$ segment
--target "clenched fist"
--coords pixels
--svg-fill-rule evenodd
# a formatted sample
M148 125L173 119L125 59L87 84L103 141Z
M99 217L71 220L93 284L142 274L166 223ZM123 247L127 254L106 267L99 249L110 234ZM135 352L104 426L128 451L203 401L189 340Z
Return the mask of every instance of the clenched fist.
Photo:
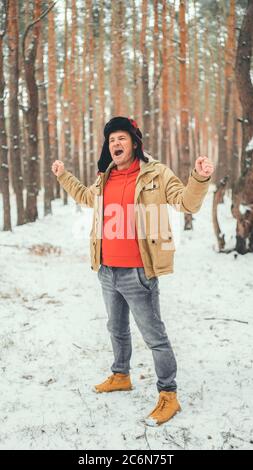
M212 162L206 157L198 157L195 162L195 168L197 172L199 175L209 177L214 171L214 166Z
M65 170L64 168L64 164L63 162L59 160L55 160L53 163L51 168L53 173L58 177L62 175Z

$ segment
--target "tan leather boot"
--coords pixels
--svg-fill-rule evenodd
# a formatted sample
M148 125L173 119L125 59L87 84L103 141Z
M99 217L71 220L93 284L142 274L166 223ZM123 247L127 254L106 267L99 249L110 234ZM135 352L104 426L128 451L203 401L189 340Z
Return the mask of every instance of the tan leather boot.
M171 392L161 391L159 395L159 400L157 405L145 420L145 423L150 426L157 426L168 421L179 411L181 411L181 407L178 401L176 392Z
M130 375L128 375L120 373L115 373L106 379L103 383L96 385L95 384L94 391L97 393L109 392L118 391L127 391L132 390L132 386L130 378Z

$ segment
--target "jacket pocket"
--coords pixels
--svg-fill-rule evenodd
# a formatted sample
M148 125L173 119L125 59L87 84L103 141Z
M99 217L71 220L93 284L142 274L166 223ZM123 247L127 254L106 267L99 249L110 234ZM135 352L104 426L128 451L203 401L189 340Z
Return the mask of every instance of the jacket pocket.
M149 239L149 247L154 268L159 271L164 270L173 266L173 262L175 249L173 241L172 244L169 240L155 239Z
M174 257L175 249L163 249L163 243L160 244L162 245L160 245L157 253L156 266L160 271L161 268L161 270L169 268L173 266ZM165 242L164 245L167 245Z
M160 185L158 179L159 178L156 178L150 181L151 182L144 184L146 185L142 188L143 190L144 191L153 191L160 190Z

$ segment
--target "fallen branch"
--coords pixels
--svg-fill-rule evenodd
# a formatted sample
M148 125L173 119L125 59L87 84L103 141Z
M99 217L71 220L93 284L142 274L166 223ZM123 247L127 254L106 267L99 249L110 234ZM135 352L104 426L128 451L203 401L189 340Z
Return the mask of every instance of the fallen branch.
M229 321L240 322L238 323L248 324L248 322L235 319L220 318L212 317L207 317L209 318L204 318L204 320L216 320Z
M23 248L26 249L26 247L23 247L19 245L15 245L5 244L0 244L0 246L7 247L19 248Z
M174 438L170 433L169 435L166 428L165 435L166 435L165 439L171 443L182 449L184 449L184 447L177 442L176 442Z
M148 438L147 433L147 429L145 426L144 432L144 436L148 449L151 450L151 449Z
M74 343L72 343L72 345L79 349L81 349L83 348Z
M83 402L87 409L89 413L91 424L89 427L95 427L95 425L93 421L92 412L90 408L88 406L82 394L81 393L79 388L77 389L78 395L79 395L82 402Z

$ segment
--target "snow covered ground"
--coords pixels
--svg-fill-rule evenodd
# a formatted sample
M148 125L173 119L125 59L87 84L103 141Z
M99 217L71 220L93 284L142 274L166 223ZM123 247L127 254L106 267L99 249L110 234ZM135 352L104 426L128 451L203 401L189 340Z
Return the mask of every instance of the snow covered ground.
M87 211L78 211L74 202L64 207L59 199L53 202L53 216L43 217L41 200L39 221L15 228L10 232L0 232L0 371L1 375L0 430L0 449L161 449L165 450L184 449L253 449L253 358L252 354L253 334L252 320L253 288L253 255L217 254L211 221L212 187L200 211L194 215L194 231L181 233L181 242L177 249L174 274L160 277L161 310L178 362L178 394L183 411L160 428L147 428L142 420L154 407L158 397L152 357L132 320L133 346L132 369L133 391L96 395L91 388L111 374L112 350L106 327L106 314L97 275L90 269L88 240L81 235L89 229L89 215ZM229 247L234 245L235 222L231 216L228 195L219 210ZM34 254L30 249L33 245L47 243L60 248L58 252L45 255Z

